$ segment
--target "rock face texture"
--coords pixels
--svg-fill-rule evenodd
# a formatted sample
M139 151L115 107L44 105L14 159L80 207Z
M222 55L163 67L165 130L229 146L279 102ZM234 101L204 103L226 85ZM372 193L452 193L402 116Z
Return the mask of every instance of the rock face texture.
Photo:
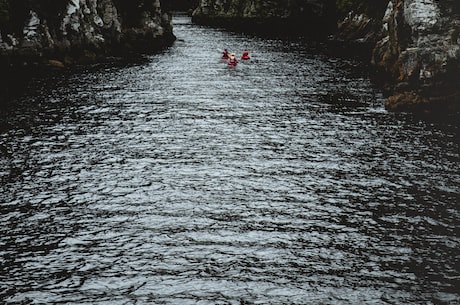
M0 0L0 4L3 8L0 23L0 66L11 66L47 62L53 65L58 65L76 62L94 61L98 56L116 55L132 51L145 51L157 49L174 41L170 15L161 11L160 0L133 0L129 2L125 0L84 0L44 1Z
M375 0L371 1L361 0L336 0L338 22L337 23L337 30L334 35L334 39L344 42L372 44L374 45L378 38L378 34L382 26L382 20L385 10L388 5L389 0Z
M460 5L458 0L446 0L442 1L428 0L391 0L385 14L381 39L377 43L373 52L373 62L379 70L394 80L389 88L390 96L386 102L386 108L391 111L404 111L434 113L442 112L449 113L460 111Z
M358 13L358 12L351 11L344 17L338 19L336 31L329 42L330 46L337 54L354 57L357 57L366 61L370 61L371 57L372 51L378 39L382 23L380 19L370 16L363 12Z
M334 42L330 45L345 53L364 52L378 70L378 74L385 77L385 88L389 97L386 102L386 108L391 111L405 111L427 113L445 113L460 112L460 0L376 0L371 2L362 0L272 0L268 1L256 0L200 0L198 6L193 13L193 20L198 23L228 26L240 30L254 29L258 30L266 28L267 32L284 30L289 33L315 33L323 36L335 31ZM350 51L349 47L356 48Z
M320 34L327 34L331 32L335 26L334 17L334 0L268 0L200 0L198 6L193 13L193 21L197 23L228 26L240 30L253 30L259 32L274 32Z

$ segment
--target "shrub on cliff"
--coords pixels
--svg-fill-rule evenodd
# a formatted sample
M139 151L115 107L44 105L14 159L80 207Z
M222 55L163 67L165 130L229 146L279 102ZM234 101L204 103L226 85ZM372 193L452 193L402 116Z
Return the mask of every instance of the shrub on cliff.
M347 15L349 12L353 12L357 14L363 13L372 18L382 19L386 8L388 6L389 0L375 0L371 1L367 0L337 0L336 3L337 11L342 17Z
M9 9L10 11L9 2L6 0L0 0L0 30L2 29L5 24L9 21Z
M113 0L116 7L125 27L132 28L143 27L144 13L149 12L154 13L158 4L154 1L150 0ZM162 1L161 5L162 9L167 7L167 1ZM163 2L166 4L164 6Z
M25 0L0 0L0 9L2 12L3 19L1 16L0 19L0 24L2 33L13 33L20 34L28 16L30 9L31 9L29 1Z
M30 11L36 12L41 19L47 20L48 24L51 28L59 28L60 22L60 17L65 10L68 3L67 1L43 0L39 1L25 0L0 0L0 30L2 34L10 33L21 34L25 23L30 16Z

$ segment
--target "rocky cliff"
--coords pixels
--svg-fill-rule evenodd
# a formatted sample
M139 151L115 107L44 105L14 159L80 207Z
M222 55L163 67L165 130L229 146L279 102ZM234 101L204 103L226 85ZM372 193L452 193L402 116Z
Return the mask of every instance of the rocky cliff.
M237 30L241 30L274 33L302 33L318 35L326 35L332 32L334 25L334 0L272 0L268 1L264 0L201 0L192 15L195 23L227 26Z
M382 25L382 19L384 15L386 7L388 6L388 0L373 0L372 2L363 0L337 0L336 4L337 8L337 15L338 19L337 24L337 29L334 35L334 39L344 43L357 43L372 44L372 48L375 44Z
M373 54L373 63L393 81L389 87L390 96L386 102L387 109L393 111L405 111L435 113L451 113L460 111L460 0L445 0L441 1L427 0L391 0L389 4L384 19L382 38L375 46Z
M272 0L268 1L256 0L200 0L198 6L193 13L193 21L200 23L229 26L233 28L245 30L259 27L268 32L278 32L282 29L289 33L309 33L314 32L323 36L335 30L334 41L329 45L345 53L367 53L363 58L371 59L381 78L385 80L384 86L389 97L386 102L386 108L391 111L405 111L429 113L451 113L460 111L460 0L376 0L372 1L360 0L335 0L331 1L309 0Z
M77 0L55 1L0 0L0 51L1 67L9 66L45 63L60 65L69 63L96 60L99 56L118 55L133 51L147 51L157 49L172 42L174 38L172 28L170 15L161 10L160 0Z

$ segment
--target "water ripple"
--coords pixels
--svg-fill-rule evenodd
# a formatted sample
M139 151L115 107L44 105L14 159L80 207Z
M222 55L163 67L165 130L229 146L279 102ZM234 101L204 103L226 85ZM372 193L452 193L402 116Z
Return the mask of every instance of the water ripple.
M137 63L80 68L59 78L37 79L24 94L0 114L0 203L2 224L0 239L0 298L4 304L440 304L460 304L458 263L460 242L458 232L460 186L458 125L418 121L409 115L386 113L382 106L382 95L369 81L365 67L350 60L325 56L324 46L301 40L264 39L190 24L189 17L175 17L177 42L169 49ZM249 47L253 60L229 69L216 50L226 47L236 52Z

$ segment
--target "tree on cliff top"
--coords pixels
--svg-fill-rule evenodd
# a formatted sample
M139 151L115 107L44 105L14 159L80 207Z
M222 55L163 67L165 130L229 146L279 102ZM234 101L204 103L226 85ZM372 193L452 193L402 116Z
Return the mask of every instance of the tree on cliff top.
M145 12L151 12L155 10L155 1L151 0L113 0L114 3L118 10L118 12L123 21L124 25L127 27L140 27L143 19L142 16ZM161 3L163 9L163 3Z
M21 32L30 15L30 11L36 12L41 19L46 20L50 29L59 28L62 14L66 9L68 2L66 1L44 0L37 1L31 0L0 0L0 31L3 33L10 33L21 34Z
M354 12L358 14L364 13L370 17L379 19L383 18L385 10L389 3L389 0L371 0L373 1L365 0L337 0L336 5L339 15L344 16L350 12Z
M8 21L9 19L9 2L6 0L0 0L0 24L2 24Z

